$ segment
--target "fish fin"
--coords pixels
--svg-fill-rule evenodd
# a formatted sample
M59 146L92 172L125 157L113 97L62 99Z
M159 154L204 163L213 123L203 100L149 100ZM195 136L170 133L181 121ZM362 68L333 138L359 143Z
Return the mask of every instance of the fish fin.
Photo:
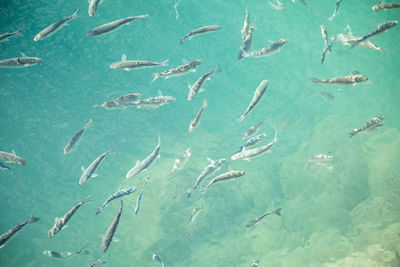
M91 195L88 195L82 202L82 205L92 202L91 201L90 199Z
M99 174L93 173L90 178L94 178L98 176L98 175Z
M281 208L279 208L275 210L274 213L279 216L281 216L281 212L280 214Z
M168 65L169 59L169 58L165 60L160 63L160 66L168 66L169 64Z
M209 158L207 158L207 159L210 164L214 164L215 161L213 159Z
M93 126L93 121L90 117L88 122L84 127L84 129L88 129L89 127Z
M113 237L111 242L120 242L120 239L115 237Z
M220 69L220 64L218 63L214 71L214 73L218 73L222 71L221 67Z
M140 161L141 160L137 160L135 164L135 167L139 165Z
M158 96L163 96L162 92L160 91L162 90L158 90Z
M27 57L27 56L24 52L20 52L20 53L23 57Z
M361 73L357 70L354 71L353 70L351 74L353 75L357 75Z
M199 91L199 93L201 93L207 88L202 87Z
M231 163L227 163L227 170L229 171L233 171L233 169L231 165Z
M185 40L184 36L183 38L180 38L180 44L183 44Z
M67 225L64 225L61 229L62 230L66 229L70 226Z
M152 83L160 77L160 73L152 73L153 77L153 80L150 82Z
M189 90L190 90L192 86L188 83L187 86Z
M189 61L185 58L182 59L183 64L189 63L187 62Z
M124 53L121 57L121 61L126 61L127 59L126 53L125 55Z
M315 83L323 83L323 81L315 78L310 78L311 81Z
M97 215L102 211L102 207L98 208L97 207L95 215Z
M85 170L84 166L81 166L81 167L82 172L86 171Z
M248 158L242 158L245 160L249 162L250 162L250 159Z
M20 29L16 31L15 34L17 36L21 37L24 35L21 33L22 29Z
M30 224L34 223L35 222L40 220L40 218L38 217L34 217L32 213L31 216L28 218L27 223Z
M54 224L57 224L59 219L60 218L56 217L54 219Z

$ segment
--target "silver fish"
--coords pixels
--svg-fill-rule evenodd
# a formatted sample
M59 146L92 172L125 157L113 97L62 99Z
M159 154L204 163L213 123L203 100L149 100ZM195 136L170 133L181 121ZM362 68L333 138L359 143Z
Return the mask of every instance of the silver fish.
M77 9L72 15L64 18L50 25L41 31L35 36L33 40L36 41L42 40L52 35L58 31L62 26L66 25L66 23L78 17L77 13L78 11Z
M96 209L96 215L98 215L110 202L114 200L130 194L135 192L138 189L134 186L128 188L122 189L116 192L107 198L107 199L100 208Z
M59 253L55 251L47 250L43 251L42 253L47 256L54 258L62 259L66 259L75 255L81 254L84 255L90 254L88 253L90 252L84 249L88 246L86 244L86 246L77 251L73 252L63 252Z
M101 252L104 253L106 252L108 248L111 243L119 222L122 212L123 205L123 201L121 199L120 202L121 204L117 214L111 223L106 232L102 240L101 247Z
M159 256L154 253L153 252L153 257L152 255L153 260L159 263L159 265L160 263L162 267L165 267L165 265Z
M364 123L363 127L356 129L358 128L353 129L350 133L349 131L349 136L350 138L357 134L358 133L362 132L367 133L372 132L377 130L377 127L379 127L383 126L382 121L387 117L385 116L381 116L379 117L370 119L370 120Z
M261 125L265 122L263 121L259 123L254 126L252 126L242 135L242 139L246 139L250 137L256 133Z
M249 161L250 159L251 158L259 156L267 152L276 144L277 140L277 132L275 129L275 135L273 141L269 143L266 145L262 146L252 149L246 149L239 152L231 156L231 160L235 160L242 159Z
M95 172L100 165L101 163L107 155L113 152L114 148L112 148L112 149L104 153L98 157L85 169L82 166L82 170L83 172L80 178L79 183L81 185L85 184L90 178L93 178L97 176L97 174L95 174Z
M390 21L380 24L373 29L368 33L362 37L358 40L354 41L351 46L352 48L356 46L360 43L366 41L366 40L377 36L380 34L385 32L394 27L398 24L398 21L393 20L395 21Z
M220 72L220 70L217 65L217 67L215 69L210 72L207 73L198 78L198 79L192 86L188 85L189 91L187 100L189 101L193 100L196 95L200 92L204 91L204 87L202 90L201 88L203 84L206 80L210 80L212 78L210 78L212 74Z
M374 5L372 8L372 10L378 11L379 10L384 10L389 9L400 8L400 3L380 3L382 4Z
M143 186L142 190L137 199L135 208L134 213L137 214L138 214L139 210L140 210L140 206L141 202L144 192L144 190L149 180L149 178L146 178L145 182Z
M263 140L267 135L264 133L251 138L246 141L246 143L241 146L238 152L242 151L247 148L255 145Z
M204 110L207 106L207 99L204 99L203 103L200 109L191 123L190 123L188 131L190 132L194 131L194 130L197 126L201 118L202 114Z
M153 73L154 77L152 81L153 82L159 78L159 77L163 77L167 80L170 76L171 77L181 76L190 72L194 72L196 69L202 62L201 60L194 60L184 64L172 69L164 71L160 73Z
M35 217L33 217L33 213L26 221L17 225L0 236L0 249L2 248L24 228L27 224L31 224L39 220L41 218Z
M336 6L334 11L331 17L327 19L330 21L331 21L336 17L339 12L339 9L341 4L343 0L337 0L336 2Z
M203 206L201 206L193 209L190 217L189 224L187 229L187 233L190 237L192 234L192 233L194 226L195 221L198 215L199 215L203 208Z
M242 45L240 48L239 54L238 56L238 60L242 60L245 56L247 54L250 52L252 44L252 34L255 28L255 27L254 23L253 25L250 29L250 31L249 33L243 41Z
M19 57L15 58L12 58L8 59L0 60L0 68L23 68L35 65L42 62L42 59L37 57Z
M288 39L281 39L277 41L266 47L261 49L261 50L245 53L244 52L244 57L267 57L272 55L280 51L280 50L288 41Z
M2 42L9 41L9 38L17 36L22 36L21 31L22 30L17 30L17 31L9 33L8 32L3 34L0 34L0 43Z
M154 97L150 97L146 99L140 100L135 101L130 103L129 106L135 106L140 109L143 108L157 108L166 104L173 102L175 102L176 98L172 96L167 96L159 95L161 96Z
M267 216L273 214L277 214L275 215L281 216L281 212L280 214L281 208L279 208L271 212L267 212L259 216L245 224L246 229L247 228L249 228L253 227L259 223Z
M246 7L246 13L245 18L241 32L242 40L244 41L251 32L250 19L249 12L248 14L248 10Z
M169 59L167 59L161 62L154 62L138 60L124 60L117 62L112 63L110 66L111 69L122 69L126 71L128 71L132 69L141 69L153 67L164 66L168 66L168 63Z
M103 1L104 0L89 0L89 7L88 12L89 16L94 16L95 13L100 5Z
M139 19L143 19L149 16L147 15L140 15L142 16L130 17L129 17L113 21L109 23L105 24L104 24L93 29L86 33L87 38L88 37L92 37L109 33L119 28L120 26L125 25L134 20Z
M77 147L86 129L87 129L93 125L93 122L91 118L90 118L88 123L81 129L77 132L75 134L68 142L68 143L64 149L64 154L66 154L70 152Z
M159 156L160 147L161 141L160 142L160 137L158 134L158 143L154 150L143 160L142 161L138 160L136 162L135 166L128 171L126 175L127 180L128 179L131 178L140 173L144 171L152 165Z
M189 149L186 149L184 155L182 157L175 160L174 165L171 171L171 173L175 173L177 171L182 170L184 166L188 160L191 155L191 148L187 148Z
M126 107L131 105L136 101L140 99L141 95L138 93L134 93L132 94L127 94L129 95L122 96L113 100L105 102L101 105L100 106L106 109L118 109L116 108L122 109L126 108Z
M240 177L245 175L245 172L241 171L230 171L225 173L224 173L212 179L203 190L204 194L207 191L210 186L219 182L234 180Z
M211 175L221 167L226 161L226 159L224 158L220 159L215 161L209 158L208 157L209 164L205 168L200 174L196 180L194 186L187 191L187 198L190 198L195 189L199 187L202 181L207 177Z
M71 218L77 211L80 207L90 202L89 201L90 196L89 195L86 199L80 202L69 210L62 218L56 218L54 226L48 231L48 237L51 238L65 227L68 222Z
M331 37L331 40L335 42L340 43L343 45L347 46L351 46L353 42L361 38L362 37L358 37L351 35L353 34L338 34L336 35ZM368 40L367 40L357 44L358 47L364 47L376 50L383 52L385 48L381 48L377 46L373 43Z
M355 86L357 83L364 82L368 80L368 77L358 74L352 74L347 76L341 77L331 78L323 80L321 80L314 78L310 78L312 82L317 83L321 83L339 85L351 85Z
M263 80L258 86L255 91L252 99L249 105L244 113L239 117L238 121L242 121L254 108L259 102L266 91L268 86L268 80Z
M189 38L189 40L193 37L197 35L213 32L218 30L222 28L218 25L212 25L210 26L205 26L192 31L187 34L182 38L181 38L180 42L182 45L184 41L188 38Z
M6 170L11 171L11 168L10 168L6 165L4 163L0 162L0 170Z
M0 160L2 160L7 163L15 163L20 165L24 165L26 164L25 160L15 154L15 152L11 153L6 152L2 151L0 151Z

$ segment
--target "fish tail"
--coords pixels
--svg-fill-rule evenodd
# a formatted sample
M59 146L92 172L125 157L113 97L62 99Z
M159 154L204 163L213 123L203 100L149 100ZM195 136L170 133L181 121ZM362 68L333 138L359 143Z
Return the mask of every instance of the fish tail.
M95 215L97 215L102 211L103 207L99 207L101 208L97 208L96 211Z
M165 60L160 63L160 66L168 66L169 64L168 65L169 59L169 58Z
M315 78L310 78L311 81L315 83L323 83L323 81Z
M30 224L31 224L35 222L40 220L40 218L38 217L34 217L33 214L28 218L27 223Z
M82 205L83 205L87 204L91 202L90 199L90 195L86 197L87 198L82 201Z
M148 14L144 15L136 16L135 19L143 19L149 17L149 15Z
M19 30L15 31L15 35L18 36L22 37L24 35L21 33L22 29L17 29Z
M160 77L160 73L153 73L152 75L154 76L153 80L150 82L152 83Z
M182 37L184 38L180 38L180 44L183 44L186 39L186 37Z
M281 212L280 214L281 208L276 209L273 213L274 213L279 216L281 216Z
M207 107L208 103L207 98L204 98L202 106L203 108Z
M79 9L77 9L71 16L71 18L75 19L76 18L78 17L78 13Z
M237 121L241 122L245 117L245 115L244 114L240 116L237 120Z
M190 188L187 192L187 198L190 198L193 193L193 188Z
M84 127L84 129L87 129L91 127L92 125L93 127L93 122L91 118L90 117L88 122Z
M222 71L221 67L220 69L220 64L218 63L214 71L214 73L218 73Z

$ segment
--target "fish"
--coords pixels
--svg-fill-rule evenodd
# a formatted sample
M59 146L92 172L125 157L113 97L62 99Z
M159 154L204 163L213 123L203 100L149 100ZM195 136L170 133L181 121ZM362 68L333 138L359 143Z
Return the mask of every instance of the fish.
M192 236L192 233L194 226L195 221L198 216L202 210L203 208L203 206L201 206L193 209L189 220L189 224L187 228L187 234L190 236Z
M10 168L6 165L4 163L0 162L0 170L6 170L11 171L11 168Z
M136 101L140 99L141 95L142 94L136 93L132 93L112 100L110 101L104 102L103 104L99 105L97 105L106 109L124 109L129 106Z
M250 31L248 35L247 35L245 39L243 39L242 45L240 48L239 54L238 56L238 60L242 60L245 56L247 54L250 52L252 44L252 34L254 30L255 29L256 29L255 25L253 22L253 26L250 27Z
M323 64L325 60L327 52L329 51L328 48L325 48L321 56L321 64ZM331 45L332 47L332 44Z
M322 38L323 38L325 47L327 49L331 52L332 52L331 48L332 44L330 45L329 46L328 39L328 35L326 27L322 24L320 26Z
M360 43L365 41L369 39L377 36L389 30L394 27L398 24L398 21L394 20L395 21L390 21L380 24L374 28L368 33L359 39L355 41L352 42L351 48L355 47L356 46Z
M93 178L98 176L95 172L102 162L106 156L114 151L114 148L112 148L112 149L106 152L105 152L98 157L85 169L82 166L82 172L83 172L80 178L79 183L81 185L85 184L90 178Z
M249 34L250 34L251 30L250 22L250 18L247 7L246 9L246 13L245 18L241 32L242 40L244 41Z
M183 169L184 166L190 157L191 155L191 149L190 147L186 149L184 155L181 157L175 160L173 167L171 171L171 174Z
M78 10L80 9L77 9L73 14L58 21L50 25L41 31L35 36L33 40L35 41L39 41L51 36L59 30L64 26L70 21L78 17Z
M267 212L259 216L245 224L246 229L247 228L251 228L255 226L260 223L263 219L269 215L274 214L281 216L281 212L280 214L281 208L279 208L271 212Z
M197 126L202 116L202 114L204 110L207 106L207 99L205 98L201 107L199 111L198 112L195 117L190 124L188 130L190 132L194 131L194 130Z
M20 29L14 32L9 33L9 32L2 34L0 34L0 44L1 42L10 41L8 40L12 37L19 36L24 36L21 34L21 30Z
M260 101L262 97L266 91L268 86L268 80L263 80L258 86L255 91L252 99L249 105L244 113L239 117L238 121L242 121L254 108Z
M331 17L328 18L329 21L331 21L336 17L339 12L339 9L341 4L343 0L336 0L336 6L334 11Z
M168 66L168 63L169 59L167 59L161 62L155 62L139 60L126 60L126 59L121 61L112 63L110 66L111 69L121 69L126 71L130 71L132 69L141 69L153 67L164 66Z
M130 194L135 192L138 189L134 186L128 188L122 189L114 193L106 199L106 200L100 208L96 209L96 215L98 215L110 202L114 200Z
M147 15L139 15L141 16L129 17L128 17L113 21L99 26L87 32L86 35L88 37L92 37L101 35L109 33L115 30L116 30L123 25L125 25L134 20L147 18L149 16Z
M372 8L372 10L378 11L379 10L384 10L389 9L400 8L400 3L383 3L375 5Z
M353 42L361 38L361 37L354 36L351 34L338 34L336 35L331 37L331 40L334 42L340 43L343 45L347 46L351 46ZM380 51L381 52L383 52L385 49L377 46L373 43L368 40L367 40L357 44L358 47L364 47Z
M358 128L353 129L350 133L349 131L349 136L350 138L357 134L361 132L368 133L375 131L379 128L376 127L380 127L383 126L382 121L387 117L385 116L381 116L379 117L375 117L364 123L363 127L356 129Z
M0 61L0 68L23 68L35 65L42 62L42 59L38 57L27 57L23 56L25 57L19 57L1 60Z
M138 160L137 160L135 165L127 172L126 177L127 179L131 178L140 173L148 169L155 161L157 159L160 157L159 154L161 141L160 139L160 135L158 135L158 143L154 150L143 160L142 161Z
M48 231L48 237L51 238L65 227L66 227L66 225L73 215L77 212L80 207L90 202L90 196L87 197L87 198L80 202L69 210L62 218L57 218L56 217L54 226Z
M41 219L33 216L33 213L26 221L17 225L0 236L0 249L2 248L19 233L21 232L26 225L31 224Z
M221 29L221 26L217 25L212 25L208 26L205 26L192 31L187 34L182 38L180 39L180 43L183 44L183 43L186 39L190 40L193 37L201 34L210 33L218 30Z
M0 151L0 160L2 160L7 163L13 163L21 165L25 165L26 163L26 161L22 158L16 155L14 151L12 152L14 153L3 152L5 151Z
M177 101L176 100L176 98L172 96L166 96L160 95L156 97L150 97L146 99L134 101L135 102L130 102L129 106L135 106L139 109L143 108L146 109L157 108L169 103Z
M230 171L225 173L224 173L212 179L202 191L205 193L211 185L215 184L219 182L223 182L233 180L235 180L240 177L245 175L245 172L241 171Z
M328 100L332 101L336 98L333 95L328 92L319 90L315 90L314 92L319 95L323 97Z
M89 7L88 12L89 16L94 16L95 13L100 5L103 1L104 0L89 0Z
M159 265L160 263L162 267L165 267L165 265L159 256L154 253L153 252L153 257L152 255L153 260L159 263Z
M93 125L93 122L91 118L90 117L89 121L84 127L74 134L74 135L68 142L65 148L64 149L64 154L66 154L70 152L77 147L86 129L87 129Z
M288 39L281 39L277 41L266 47L261 49L261 50L245 53L244 52L244 57L267 57L272 55L280 51L280 50L288 41Z
M245 149L231 156L231 160L234 160L243 159L247 161L250 161L250 158L256 157L261 155L267 152L276 144L277 140L277 132L275 128L275 135L273 141L272 141L266 145L262 146L252 149Z
M315 78L310 78L312 82L317 83L321 83L337 85L351 85L355 86L358 83L364 82L368 80L368 77L363 75L357 74L353 74L342 77L330 78L324 80L320 80Z
M145 182L143 186L142 190L137 199L135 208L134 213L137 214L138 214L139 210L140 210L140 206L141 202L144 192L145 186L146 188L147 183L149 180L149 178L146 178Z
M103 260L100 258L99 259L91 263L88 267L94 267L94 266L107 263L107 262Z
M101 252L104 253L106 252L108 248L111 243L119 222L122 212L123 205L123 201L121 199L120 201L120 207L117 214L109 226L102 240L101 247Z
M242 151L248 148L249 147L253 146L262 141L267 135L264 133L259 135L258 135L247 140L246 143L241 146L238 152Z
M194 186L187 190L187 198L190 198L195 189L199 187L202 181L207 177L211 175L221 167L226 161L225 157L215 161L209 158L207 159L209 163L206 167L205 167L196 180Z
M211 79L210 77L215 73L221 72L220 71L218 65L215 69L205 74L198 78L198 79L192 86L188 85L189 91L187 100L189 101L193 100L196 95L201 92L204 91L204 87L203 89L201 88L204 82Z
M77 251L73 252L63 252L59 253L55 251L47 250L43 251L42 253L47 256L54 258L62 259L66 259L75 255L82 254L82 255L86 255L90 254L90 252L84 249L88 246L86 244L86 246Z
M258 267L260 261L259 260L255 260L255 262L254 260L251 266L252 267Z
M306 166L314 165L319 166L323 166L330 170L332 169L332 166L330 162L334 159L334 156L332 154L328 153L324 153L322 154L316 154L311 157L308 161L303 164Z
M259 123L254 126L252 126L242 135L242 139L246 139L250 137L256 133L261 125L263 125L264 121L263 121Z
M274 3L270 1L268 2L274 9L280 11L278 10L283 10L283 5L279 0L275 0L275 3Z
M153 75L154 77L152 81L153 82L159 78L159 77L163 77L166 79L170 78L171 77L181 76L186 74L190 72L194 72L196 69L202 62L201 60L194 60L189 62L172 69L167 70L159 73L154 73Z

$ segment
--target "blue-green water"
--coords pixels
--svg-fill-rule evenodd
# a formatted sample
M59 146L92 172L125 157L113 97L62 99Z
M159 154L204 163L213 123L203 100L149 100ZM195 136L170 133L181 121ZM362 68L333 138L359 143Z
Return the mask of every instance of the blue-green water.
M352 48L335 43L322 66L319 60L324 47L320 31L320 24L326 25L330 36L343 32L348 23L355 35L361 36L380 23L399 18L400 10L373 12L370 7L378 1L343 1L338 16L331 22L327 21L336 6L333 0L308 1L307 6L299 1L282 0L284 11L276 11L265 1L180 0L178 20L173 6L175 1L103 1L94 17L87 16L87 1L3 1L0 5L1 33L22 29L23 37L16 37L0 45L2 59L17 57L22 53L43 58L43 62L29 68L0 70L0 130L0 151L14 151L28 162L24 167L9 163L12 172L0 171L1 206L0 233L5 232L34 213L41 220L27 228L0 250L0 266L87 266L96 259L111 256L113 266L158 266L152 259L152 251L160 256L167 266L249 266L257 258L262 266L399 266L400 262L400 180L398 163L400 156L399 26L370 40L386 50L381 52L364 48ZM229 158L242 143L241 136L251 126L266 120L259 132L269 134L265 143L272 141L276 123L280 123L277 142L272 151L250 161L233 161L232 169L245 171L247 175L234 181L213 185L204 196L197 191L187 200L186 193L208 162L207 158ZM165 67L126 72L108 68L111 63L120 60L123 53L130 59L161 61L169 58L170 67L181 65L184 60L202 59L202 63L195 73L166 80L160 78L151 85L152 73L169 69ZM280 52L266 58L237 59L246 7L257 28L253 34L253 51L281 38L290 39ZM153 110L130 108L122 110L107 110L93 106L135 91L145 98L158 95L158 91L176 97L175 102ZM120 202L114 201L95 217L95 211L112 193L132 185L138 186L138 192L124 198L124 209L115 236L121 241L112 243L105 256L100 251L101 238L117 212ZM111 34L88 39L84 33L97 26L125 16L149 14L148 19L132 22ZM354 86L333 86L311 83L309 77L328 78L348 75L354 71L367 75L370 81ZM124 176L138 159L143 160L156 146L158 131L161 138L161 156L148 171L128 180ZM55 217L60 217L89 194L93 202L79 209L65 229L50 240L46 232L53 226ZM80 16L54 35L42 41L33 42L33 37L46 26L74 12L78 7ZM97 172L98 176L82 186L78 184L82 165L86 167L98 156L113 147L116 153L106 157ZM205 90L191 102L187 101L187 85L194 83L199 76L214 69L218 63L222 70L203 85ZM386 114L384 125L376 133L348 138L348 132L370 119ZM268 90L253 112L240 123L236 120L245 110L258 84L265 79L269 80ZM65 156L63 150L69 139L90 119L95 125L87 130L78 148ZM78 255L65 260L52 259L42 254L43 250L75 251L87 244L90 255ZM312 154L333 152L332 170L315 166L303 167ZM180 46L179 39L193 29L215 23L223 28L214 33L195 37ZM245 229L245 223L267 211L271 211L282 207L282 216L269 216L252 230ZM193 154L181 172L169 174L174 162L190 146ZM192 133L187 133L189 124L199 110L205 96L209 102L198 128ZM150 177L139 214L134 214L135 203L146 177ZM190 236L187 230L192 209L203 205ZM335 98L332 102L316 94L315 89L331 93Z

